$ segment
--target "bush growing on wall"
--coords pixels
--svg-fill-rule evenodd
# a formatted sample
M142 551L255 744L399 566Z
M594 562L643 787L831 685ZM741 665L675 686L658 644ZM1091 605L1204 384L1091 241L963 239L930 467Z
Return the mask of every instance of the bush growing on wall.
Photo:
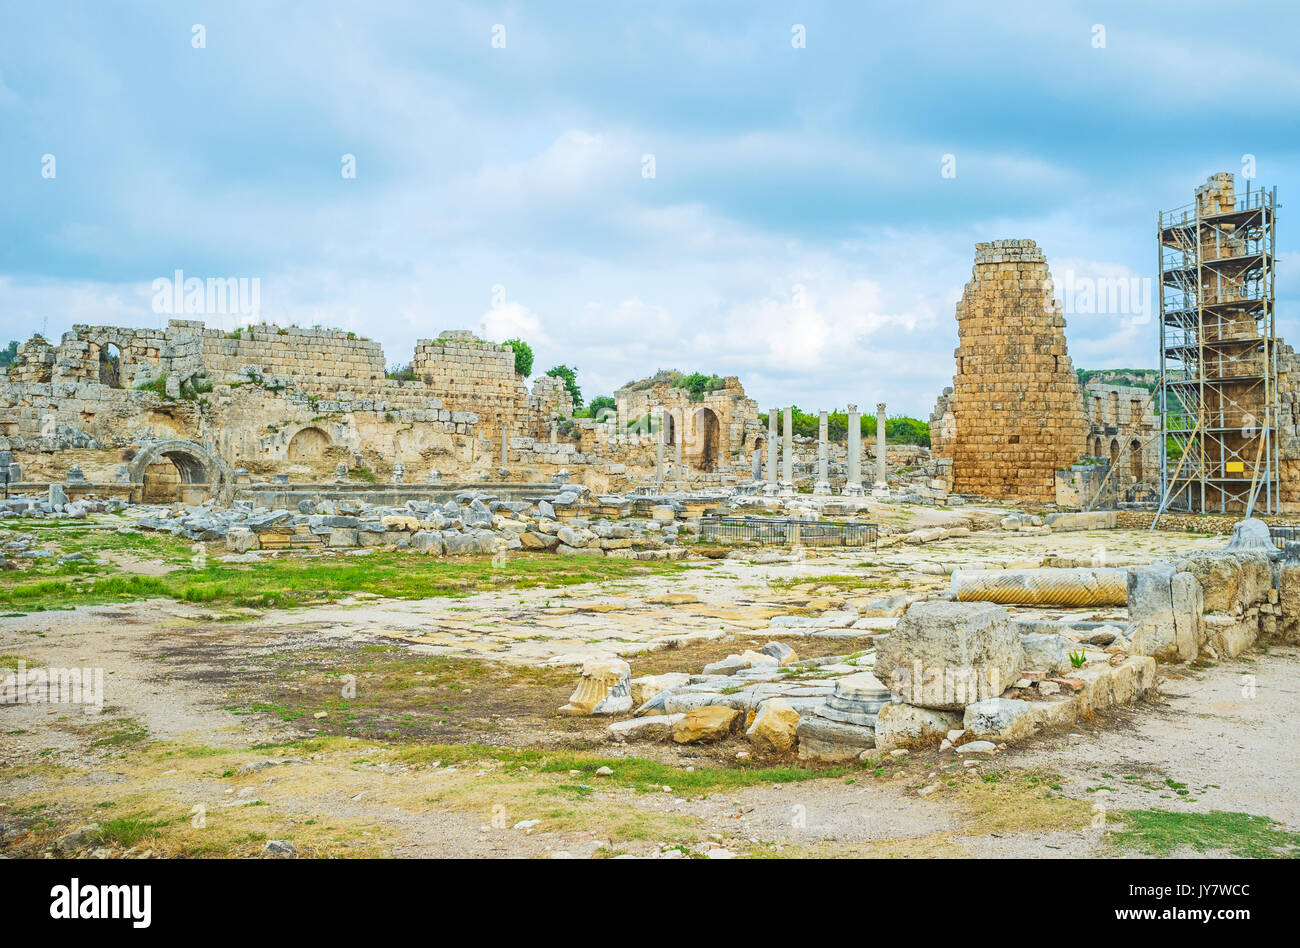
M560 378L572 398L575 410L582 407L582 398L580 389L576 380L577 369L561 364L548 369L545 375Z
M509 347L514 351L515 363L515 371L517 375L528 377L532 372L534 357L531 347L520 338L507 339L503 344Z

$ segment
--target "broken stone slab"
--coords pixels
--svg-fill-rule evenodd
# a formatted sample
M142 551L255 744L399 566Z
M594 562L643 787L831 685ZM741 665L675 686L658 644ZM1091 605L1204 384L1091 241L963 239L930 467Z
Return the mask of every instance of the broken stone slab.
M908 598L907 594L898 594L869 602L860 612L861 618L894 618L901 617L907 608Z
M1115 529L1118 521L1118 511L1106 511L1068 512L1047 514L1045 524L1054 532Z
M1020 635L1021 641L1025 654L1024 667L1028 669L1041 670L1053 675L1071 668L1070 651L1076 646L1073 641L1058 633L1031 633Z
M971 704L964 710L963 723L968 732L977 737L991 736L998 740L1016 741L1031 735L1037 727L1031 703L1025 700L996 697Z
M607 731L610 739L620 742L631 740L667 740L673 728L685 715L679 714L634 718L609 724Z
M763 654L776 659L779 666L784 666L798 660L798 656L790 646L782 642L772 641L764 645L761 650Z
M706 665L703 670L703 674L707 676L731 675L749 667L749 662L739 654L731 654L720 660Z
M631 693L634 704L641 706L661 692L684 686L688 681L690 676L683 673L666 673L661 675L643 676L633 679L630 684Z
M799 759L830 763L855 760L865 751L876 747L876 735L872 728L833 721L816 715L808 715L800 718L796 731Z
M899 702L889 702L877 712L875 728L876 747L884 752L930 744L938 744L949 731L959 729L963 726L962 712L954 710L940 710L920 707Z
M688 712L711 705L730 707L738 710L745 707L747 699L742 693L724 694L717 692L673 692L665 694L663 701L659 703L663 713L671 714ZM653 707L659 695L646 704ZM638 709L637 714L642 715L642 709ZM647 709L646 714L653 712Z
M1255 551L1197 551L1170 556L1168 562L1178 571L1191 573L1202 587L1205 611L1241 614L1252 606L1268 601L1269 590L1273 588L1273 560L1266 553Z
M697 708L683 714L671 727L671 739L678 744L718 741L727 737L740 717L740 711L734 708L720 705L711 705Z
M243 527L231 527L226 534L226 544L227 550L237 553L242 553L258 549L260 545L256 532Z
M997 742L1021 740L1042 728L1071 724L1084 714L1092 713L1134 701L1150 692L1156 685L1156 661L1148 656L1131 656L1117 665L1099 662L1089 664L1074 672L1071 680L1080 685L1079 690L1044 701L1023 701L1018 698L979 702L968 707L962 722L973 737Z
M799 712L795 709L783 698L777 697L766 700L760 704L752 724L746 731L746 738L761 751L771 753L784 753L794 749L797 739L796 731L800 718Z
M983 602L933 601L914 602L889 635L876 637L875 676L887 684L893 694L911 705L942 710L956 710L983 698L997 696L1018 679L1025 658L1021 642L1002 606Z

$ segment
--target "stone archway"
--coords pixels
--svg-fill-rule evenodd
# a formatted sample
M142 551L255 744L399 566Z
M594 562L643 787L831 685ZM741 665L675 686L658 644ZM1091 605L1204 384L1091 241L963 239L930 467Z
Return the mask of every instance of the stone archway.
M288 445L287 452L287 459L292 462L299 462L319 459L332 444L329 435L320 428L310 426L303 428L293 435Z
M716 471L719 451L721 427L717 414L711 408L701 407L692 411L684 445L684 456L691 461L692 469L703 472Z
M141 499L153 494L175 495L170 499L189 500L192 493L224 495L229 489L232 479L229 467L220 457L200 444L182 440L168 440L145 445L128 465L130 481L141 485Z

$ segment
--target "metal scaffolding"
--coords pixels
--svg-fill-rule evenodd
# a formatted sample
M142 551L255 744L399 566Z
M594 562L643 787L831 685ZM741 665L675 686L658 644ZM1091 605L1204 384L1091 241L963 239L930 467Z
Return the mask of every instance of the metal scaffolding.
M1260 505L1267 514L1277 512L1279 474L1277 360L1274 308L1276 190L1250 189L1238 197L1230 174L1213 176L1190 204L1158 215L1161 357L1161 511L1250 512Z

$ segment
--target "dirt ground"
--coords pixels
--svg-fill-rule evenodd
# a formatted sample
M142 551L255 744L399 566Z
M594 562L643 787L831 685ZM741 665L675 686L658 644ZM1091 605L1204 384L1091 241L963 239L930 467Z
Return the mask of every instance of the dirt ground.
M583 622L581 640L598 646L612 638L633 646L666 622L723 625L721 637L630 655L635 675L687 670L771 639L762 618L832 601L935 588L946 581L924 564L1088 554L1100 541L1086 534L1042 537L979 533L929 546L774 563L708 562L674 577L411 602L367 598L297 610L212 610L167 600L0 617L0 652L6 665L103 668L104 708L96 714L68 704L0 706L0 850L19 857L61 852L58 842L80 826L99 825L79 851L99 855L259 855L267 840L285 840L304 856L797 855L1000 856L1126 855L1112 835L1127 811L1226 812L1266 816L1287 832L1300 831L1300 804L1278 784L1300 761L1292 723L1300 711L1300 650L1276 649L1208 668L1166 667L1158 698L975 763L935 752L817 771L780 759L753 759L741 739L714 745L610 744L603 720L558 715L578 676L572 664L466 645L430 647L426 637L449 623L459 640L477 628L486 642L516 624L534 641L539 620ZM1161 534L1103 538L1137 557L1197 546L1199 538ZM852 653L869 639L789 639L801 657ZM592 616L621 633L591 637ZM664 604L665 592L688 593L695 602Z

